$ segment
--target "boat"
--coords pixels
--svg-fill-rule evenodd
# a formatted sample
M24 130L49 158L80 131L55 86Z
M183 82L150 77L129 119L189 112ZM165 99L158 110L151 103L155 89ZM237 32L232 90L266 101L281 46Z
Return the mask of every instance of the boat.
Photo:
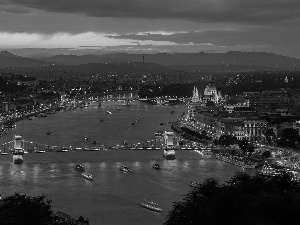
M205 157L209 158L212 157L212 151L210 150L203 150L202 152L202 156Z
M9 153L5 152L0 151L0 154L3 155L9 155L7 154Z
M97 144L97 141L93 140L95 141L92 141L92 144Z
M155 165L154 163L152 167L155 169L161 169L160 165L155 163Z
M82 176L84 178L88 180L93 180L93 179L92 175L87 173L83 173Z
M76 171L77 170L80 171L84 171L84 167L82 165L78 164L75 166Z
M48 132L45 134L49 135L53 132L49 131L46 131Z
M148 204L156 206L158 206L158 203L146 200L145 198L143 201Z
M129 144L127 140L123 140L123 145L128 146L126 145L130 145Z
M88 139L87 135L86 137L85 135L84 140L87 141Z
M121 171L126 172L124 173L131 172L131 170L127 167L123 165L121 165L119 169Z
M36 150L33 152L38 153L45 153L47 151L41 150Z
M172 160L176 159L175 152L175 150L171 149L165 149L163 154L163 158L167 159L168 160Z
M69 152L71 149L67 147L62 147L62 148L57 150L56 152Z
M100 122L103 122L105 120L102 118L100 118Z
M107 114L112 114L112 112L108 111L107 110Z
M157 212L161 212L162 210L163 209L159 208L157 203L146 201L144 199L144 201L140 203L140 206L150 210L153 211Z
M200 183L192 181L189 183L189 187L190 186L194 188L199 187Z
M246 164L241 167L244 169L253 169L257 168L257 165L255 164Z

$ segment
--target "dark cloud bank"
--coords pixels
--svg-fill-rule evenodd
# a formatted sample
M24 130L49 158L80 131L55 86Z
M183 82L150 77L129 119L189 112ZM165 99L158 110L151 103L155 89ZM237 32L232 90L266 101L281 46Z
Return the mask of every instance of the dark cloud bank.
M252 22L257 23L272 22L299 19L300 15L300 0L253 0L249 1L243 0L62 0L0 0L0 5L19 5L25 7L37 9L52 12L76 13L96 17L112 17L135 18L144 18L157 19L161 18L172 19L181 19L197 21L228 22Z

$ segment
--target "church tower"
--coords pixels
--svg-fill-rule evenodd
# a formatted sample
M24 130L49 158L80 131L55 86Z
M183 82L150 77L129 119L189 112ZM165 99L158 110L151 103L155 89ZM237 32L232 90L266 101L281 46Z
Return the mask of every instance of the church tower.
M191 98L191 102L196 103L200 102L200 98L198 90L194 85L192 100Z

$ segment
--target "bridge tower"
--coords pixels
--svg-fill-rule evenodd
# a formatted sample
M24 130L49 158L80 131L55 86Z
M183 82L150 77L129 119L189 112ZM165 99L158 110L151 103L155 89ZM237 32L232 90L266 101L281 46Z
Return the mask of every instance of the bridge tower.
M14 140L14 144L12 152L13 156L13 163L18 164L24 163L23 162L24 146L24 142L21 135L15 135Z
M174 134L173 132L169 132L165 131L163 137L164 135L164 152L163 157L166 159L176 159L175 154L174 146L174 142L173 140Z

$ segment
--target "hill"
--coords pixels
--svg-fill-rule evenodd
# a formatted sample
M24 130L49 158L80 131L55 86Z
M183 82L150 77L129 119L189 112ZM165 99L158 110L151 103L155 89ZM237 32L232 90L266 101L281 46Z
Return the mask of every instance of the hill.
M6 51L1 51L0 54L0 67L35 67L42 66L49 63L29 58L23 57L18 56Z
M99 55L84 55L80 56L72 55L59 55L42 59L46 62L68 65L75 65L93 63L129 62L142 62L144 57L144 62L151 63L167 66L183 66L181 67L172 67L178 69L178 68L190 71L196 70L197 71L214 71L218 70L223 71L233 71L242 70L251 71L252 69L265 70L294 70L300 68L300 60L270 53L260 52L243 52L231 51L233 52L221 53L181 53L169 54L165 53L157 54L132 54L122 53Z

